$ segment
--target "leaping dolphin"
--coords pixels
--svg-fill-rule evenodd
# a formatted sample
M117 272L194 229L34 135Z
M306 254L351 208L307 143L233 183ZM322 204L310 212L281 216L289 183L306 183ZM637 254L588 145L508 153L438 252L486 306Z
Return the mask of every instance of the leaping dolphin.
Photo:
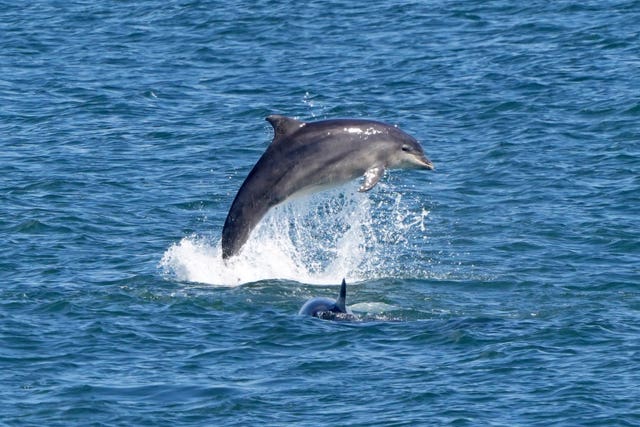
M330 320L342 317L344 319L353 319L354 317L352 311L346 307L346 283L344 278L341 285L339 297L337 300L323 297L318 297L308 300L301 308L298 315L306 315Z
M337 119L312 122L305 122L279 115L270 115L265 119L274 127L274 139L255 165L240 188L231 206L222 231L222 258L226 259L237 254L249 237L251 232L270 208L297 194L315 192L325 188L340 185L362 175L364 179L358 191L363 192L372 189L383 175L385 170L393 168L408 169L434 169L419 143L412 137L397 127L376 121L356 119Z

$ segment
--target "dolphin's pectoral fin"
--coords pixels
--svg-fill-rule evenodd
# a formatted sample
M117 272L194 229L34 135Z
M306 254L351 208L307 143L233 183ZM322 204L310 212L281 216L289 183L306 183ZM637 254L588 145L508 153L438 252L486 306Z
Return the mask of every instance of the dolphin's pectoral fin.
M361 192L369 191L371 189L376 185L383 175L385 170L383 166L373 166L366 171L364 175L364 180L358 191Z

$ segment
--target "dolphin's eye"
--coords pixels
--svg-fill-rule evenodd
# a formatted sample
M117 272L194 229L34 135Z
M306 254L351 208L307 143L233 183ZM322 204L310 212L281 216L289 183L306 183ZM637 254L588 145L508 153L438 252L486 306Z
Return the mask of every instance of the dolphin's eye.
M401 149L402 149L402 151L406 152L410 152L411 150L411 148L407 145L403 145Z

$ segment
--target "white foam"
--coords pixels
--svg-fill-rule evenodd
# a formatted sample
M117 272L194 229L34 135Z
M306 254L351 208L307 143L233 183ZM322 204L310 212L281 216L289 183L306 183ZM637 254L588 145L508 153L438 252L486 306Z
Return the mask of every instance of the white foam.
M399 310L399 308L395 306L387 304L383 302L363 302L361 303L357 303L349 306L350 309L355 312L374 314L382 314L387 312Z
M271 210L254 230L240 253L224 262L221 257L220 242L214 243L209 239L195 235L188 236L167 249L160 264L166 275L178 280L204 283L220 286L232 286L269 279L282 279L311 284L340 284L343 277L352 282L394 276L397 268L395 253L407 240L407 233L424 233L424 221L428 212L421 208L412 211L402 204L402 196L398 193L383 193L389 189L380 188L378 200L370 193L357 193L357 183L353 182L338 188L292 200Z

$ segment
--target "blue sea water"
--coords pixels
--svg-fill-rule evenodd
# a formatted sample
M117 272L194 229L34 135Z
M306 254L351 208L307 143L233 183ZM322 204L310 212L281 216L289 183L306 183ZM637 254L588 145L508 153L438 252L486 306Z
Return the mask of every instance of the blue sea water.
M5 425L386 425L640 425L640 1L539 2L477 1L333 1L324 2L155 0L94 2L45 0L30 2L0 1L0 325L0 424ZM273 137L265 117L274 112L309 121L342 117L370 118L395 124L420 140L437 171L390 171L370 193L357 193L357 182L279 206L255 230L243 254L226 266L220 259L220 232L236 190ZM298 316L299 307L312 296L336 297L343 276L349 284L347 302L360 317L355 322L334 322Z

